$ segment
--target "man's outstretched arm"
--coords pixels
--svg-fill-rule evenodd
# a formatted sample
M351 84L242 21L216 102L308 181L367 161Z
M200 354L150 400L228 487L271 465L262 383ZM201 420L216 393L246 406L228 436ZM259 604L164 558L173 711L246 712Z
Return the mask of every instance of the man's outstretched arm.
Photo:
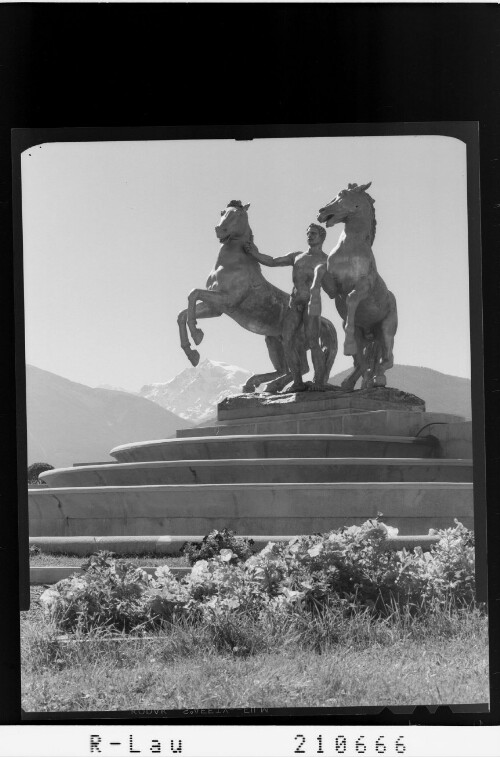
M249 242L244 245L244 250L262 264L270 267L285 266L293 266L295 261L296 256L301 253L293 252L283 256L274 258L259 252L257 247L253 242Z

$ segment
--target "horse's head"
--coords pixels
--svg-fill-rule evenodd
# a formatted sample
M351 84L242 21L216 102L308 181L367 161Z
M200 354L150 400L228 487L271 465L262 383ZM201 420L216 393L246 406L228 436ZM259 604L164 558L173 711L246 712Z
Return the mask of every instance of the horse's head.
M326 227L330 227L338 223L342 223L355 213L361 212L369 207L372 208L374 200L366 193L366 189L370 188L371 182L365 185L349 184L347 189L341 190L335 198L319 210L317 218L318 222L326 224Z
M249 204L243 206L241 201L232 200L227 206L226 209L221 211L221 219L219 223L215 228L216 235L221 243L227 242L231 239L247 237L250 231L247 212Z

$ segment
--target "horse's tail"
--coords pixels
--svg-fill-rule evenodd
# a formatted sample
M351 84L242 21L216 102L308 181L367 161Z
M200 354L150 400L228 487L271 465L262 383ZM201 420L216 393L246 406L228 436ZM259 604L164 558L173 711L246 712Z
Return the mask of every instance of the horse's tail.
M388 293L389 297L390 307L389 314L393 320L393 334L395 334L397 330L398 323L398 319L397 306L395 295L390 290Z
M324 317L321 317L320 330L320 342L321 348L325 356L325 383L327 382L338 351L338 344L337 333L335 327L331 321Z

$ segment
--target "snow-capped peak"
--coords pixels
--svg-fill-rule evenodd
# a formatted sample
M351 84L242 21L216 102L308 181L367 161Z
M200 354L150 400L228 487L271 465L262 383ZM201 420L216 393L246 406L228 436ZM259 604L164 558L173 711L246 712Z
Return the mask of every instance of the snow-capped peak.
M250 376L251 372L241 367L207 359L205 359L196 367L189 366L167 382L159 382L146 385L141 388L140 395L157 403L180 416L196 423L201 422L215 416L217 404L228 395L241 393L243 385Z

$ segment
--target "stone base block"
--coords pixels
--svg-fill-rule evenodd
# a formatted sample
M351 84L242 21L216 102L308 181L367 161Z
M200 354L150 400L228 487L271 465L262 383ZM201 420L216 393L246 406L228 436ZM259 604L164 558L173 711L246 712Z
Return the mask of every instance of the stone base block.
M472 421L466 421L452 424L432 422L427 429L423 432L431 434L439 440L439 448L437 453L440 458L451 459L451 458L472 459L473 455L472 432Z
M343 411L347 413L354 410L377 410L386 409L407 410L421 412L425 411L425 403L422 399L394 388L383 387L347 392L332 384L331 390L322 392L304 392L284 394L253 393L229 396L219 403L217 417L219 421L231 420L241 418L256 418L308 412Z
M463 417L444 413L431 413L420 411L387 409L366 411L358 409L342 410L337 409L303 413L271 415L260 417L220 421L215 424L177 431L177 438L236 435L283 434L365 434L413 436L430 424L457 423L465 421Z
M30 585L51 585L76 574L78 575L84 572L80 566L32 566L30 569ZM191 572L191 568L187 566L183 567L175 567L171 569L174 576L179 579L187 575ZM157 568L154 566L143 566L141 569L153 577Z
M145 554L159 556L163 555L178 556L183 545L187 542L201 542L204 535L156 536L147 535L143 536L115 536L101 537L97 536L81 537L30 537L29 544L38 546L44 553L87 556L102 550L110 551L120 556ZM392 550L411 549L418 546L424 550L428 550L440 540L438 536L421 534L410 536L392 536L387 539L386 544L387 548ZM254 543L252 548L254 552L260 552L269 542L286 541L290 539L290 535L253 535L248 536Z
M433 528L451 527L456 517L469 528L473 528L473 496L471 483L427 482L397 483L344 483L213 484L207 485L114 487L29 490L30 536L151 535L196 533L207 534L212 530L227 527L239 533L294 535L329 531L346 525L359 524L382 513L385 523L399 528L401 534L422 534Z

